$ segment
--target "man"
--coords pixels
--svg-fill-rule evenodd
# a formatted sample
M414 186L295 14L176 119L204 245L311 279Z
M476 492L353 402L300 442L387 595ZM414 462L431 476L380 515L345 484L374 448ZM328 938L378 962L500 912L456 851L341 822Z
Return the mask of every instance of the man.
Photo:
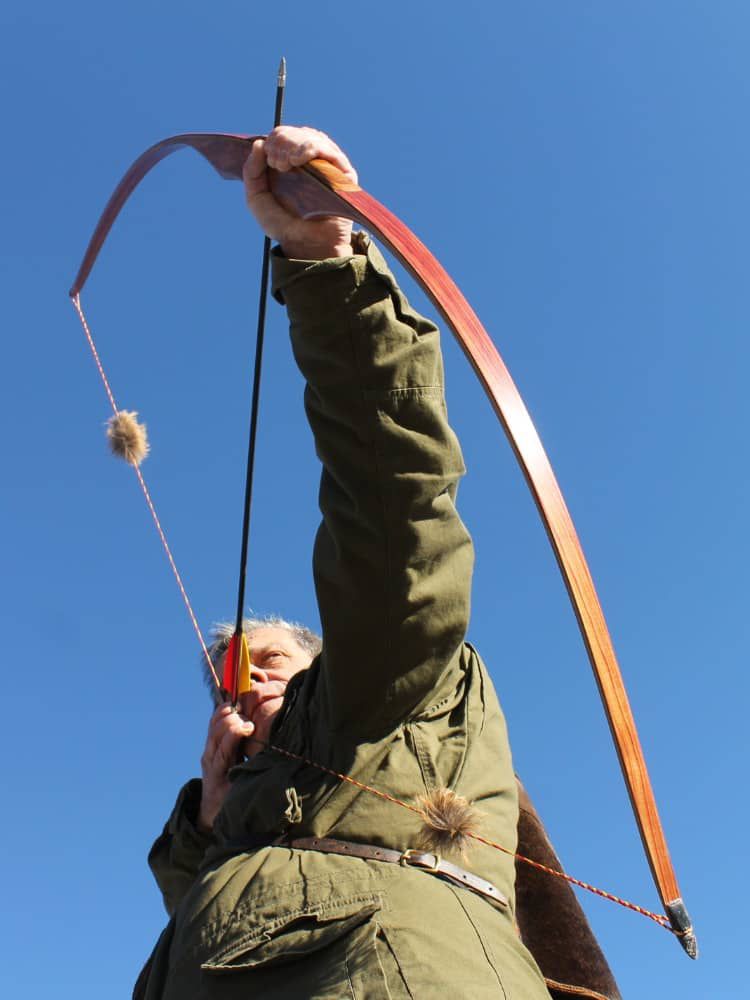
M212 716L202 762L202 781L188 783L149 859L172 918L136 987L135 997L153 999L261 997L265 1000L322 1000L326 998L549 998L540 970L519 937L515 921L513 857L475 842L450 872L434 857L415 865L413 852L426 835L420 816L361 788L363 784L412 805L444 788L479 807L479 832L513 851L516 843L518 795L503 716L486 669L464 637L468 619L473 546L453 504L463 459L446 417L438 333L433 324L412 312L377 250L343 218L303 221L289 214L267 189L266 166L284 171L322 157L357 179L349 160L328 137L314 130L282 127L254 145L244 173L248 205L265 232L281 245L273 263L273 293L288 309L294 354L306 381L305 405L323 468L319 498L323 519L315 544L314 573L323 631L323 650L315 656L314 638L279 620L249 623L253 690L243 697L239 713L222 704ZM226 646L226 634L214 645L217 657ZM342 781L330 772L349 776L361 784Z

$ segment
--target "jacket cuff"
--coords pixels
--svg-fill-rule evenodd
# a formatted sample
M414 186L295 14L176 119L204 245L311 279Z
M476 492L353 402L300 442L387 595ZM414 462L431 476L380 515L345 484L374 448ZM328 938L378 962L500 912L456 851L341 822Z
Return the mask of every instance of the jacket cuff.
M286 258L277 246L272 253L272 293L277 301L285 305L291 322L303 320L312 313L318 316L339 310L366 281L382 281L391 293L396 288L395 282L382 255L366 233L358 232L352 236L352 255L317 261L294 260Z

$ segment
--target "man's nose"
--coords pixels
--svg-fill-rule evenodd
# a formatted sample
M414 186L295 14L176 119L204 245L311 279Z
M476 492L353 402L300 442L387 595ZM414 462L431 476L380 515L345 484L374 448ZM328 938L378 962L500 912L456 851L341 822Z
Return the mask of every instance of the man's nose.
M253 683L265 684L269 682L269 677L265 670L259 666L251 663L250 668L251 679Z
M251 686L250 690L243 694L240 701L242 712L251 716L263 695L263 689L270 681L268 675L264 669L251 663L250 666Z

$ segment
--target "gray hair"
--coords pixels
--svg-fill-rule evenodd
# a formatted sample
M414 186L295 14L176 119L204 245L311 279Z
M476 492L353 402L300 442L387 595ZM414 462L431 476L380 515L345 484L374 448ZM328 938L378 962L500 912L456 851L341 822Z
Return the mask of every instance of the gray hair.
M258 629L270 627L282 629L288 632L299 647L313 658L322 651L322 639L317 633L300 623L287 620L275 615L268 615L243 619L243 631L248 638ZM220 679L224 656L235 630L235 623L219 622L212 627L211 634L212 640L208 648L210 659ZM215 682L203 657L202 659L204 678L216 702L218 695Z

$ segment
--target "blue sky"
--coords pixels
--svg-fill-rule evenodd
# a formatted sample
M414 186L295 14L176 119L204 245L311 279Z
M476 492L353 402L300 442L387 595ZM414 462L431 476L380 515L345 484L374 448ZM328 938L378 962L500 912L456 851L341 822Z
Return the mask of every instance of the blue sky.
M745 4L557 2L363 5L136 2L127 4L6 4L0 14L0 83L5 97L0 272L5 309L2 419L9 433L2 477L2 609L7 682L1 744L4 768L2 994L91 998L126 995L165 918L144 860L181 783L197 770L210 703L199 678L197 645L131 473L108 457L102 432L108 406L66 293L99 212L124 169L148 144L186 130L264 131L272 114L276 66L282 53L289 62L286 118L329 130L357 164L363 185L407 222L454 276L496 341L541 433L586 550L625 675L682 890L697 927L703 956L694 964L652 923L599 900L583 900L626 997L735 998L743 995L747 730L748 573L746 448L748 348L750 14ZM153 451L144 468L202 626L232 615L261 239L235 186L221 181L196 157L180 153L153 173L127 206L83 296L116 396L148 422ZM570 872L652 908L657 902L580 637L544 532L508 445L461 352L445 337L449 408L470 468L459 499L478 551L471 635L490 666L509 721L517 765ZM280 307L270 308L249 577L250 604L316 624L308 555L317 520L317 470ZM430 310L419 292L403 281L416 306Z

